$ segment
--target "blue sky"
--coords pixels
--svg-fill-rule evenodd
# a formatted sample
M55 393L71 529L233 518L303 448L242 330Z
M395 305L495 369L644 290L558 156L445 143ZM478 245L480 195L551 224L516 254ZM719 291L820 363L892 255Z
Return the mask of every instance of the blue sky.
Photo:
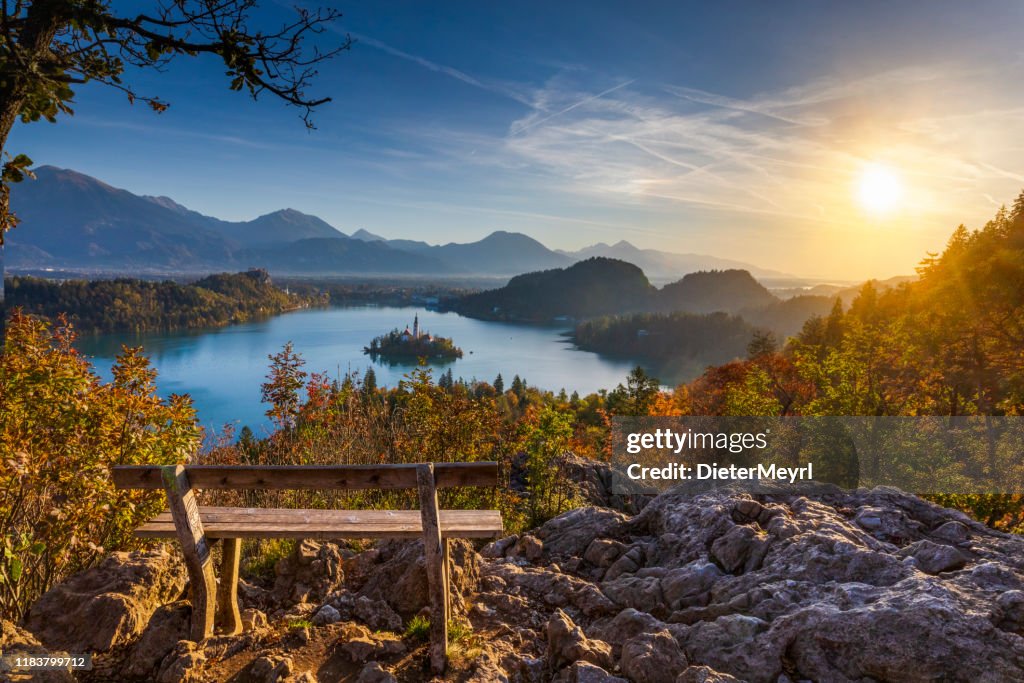
M847 279L908 273L927 250L939 250L957 223L979 226L1024 187L1024 42L1024 3L1016 2L733 2L700 3L544 2L340 2L344 16L332 29L358 38L352 50L325 65L312 91L335 99L316 114L317 131L306 132L295 111L268 97L255 103L229 90L214 59L179 60L165 73L130 74L136 89L172 102L160 116L101 86L79 88L74 117L16 128L7 149L27 153L38 163L73 168L137 193L166 195L198 211L228 219L246 219L287 206L318 215L347 233L362 227L385 236L442 242L477 240L497 228L524 232L558 249L626 239L639 246L728 257L802 275ZM881 167L899 190L882 211L861 198L866 170Z

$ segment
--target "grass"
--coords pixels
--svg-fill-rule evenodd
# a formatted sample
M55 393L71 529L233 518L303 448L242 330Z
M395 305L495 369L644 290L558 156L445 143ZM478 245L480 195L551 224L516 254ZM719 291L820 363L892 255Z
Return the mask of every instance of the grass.
M415 615L408 623L403 636L415 640L425 640L429 637L430 625L430 620L420 615Z
M468 623L457 620L449 620L448 625L448 636L449 644L458 644L470 638L473 634L472 628Z
M246 560L242 569L243 575L270 578L274 577L274 568L279 560L291 554L295 546L295 541L291 539L261 539L258 543L256 554Z
M291 630L312 628L313 626L312 622L307 619L296 619L288 622L288 626Z
M483 654L479 636L475 634L470 624L464 621L450 620L448 624L448 643L447 654L450 660L458 667L464 666L477 660Z

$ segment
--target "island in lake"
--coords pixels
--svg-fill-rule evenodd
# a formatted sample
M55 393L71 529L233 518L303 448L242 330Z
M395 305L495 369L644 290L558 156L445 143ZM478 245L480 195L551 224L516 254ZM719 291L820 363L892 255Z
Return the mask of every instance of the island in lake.
M456 346L451 338L435 337L424 330L420 330L416 314L411 331L408 327L401 331L396 328L384 335L379 336L373 339L368 347L364 347L364 352L374 358L381 357L391 359L408 359L421 357L455 359L464 356L462 350Z

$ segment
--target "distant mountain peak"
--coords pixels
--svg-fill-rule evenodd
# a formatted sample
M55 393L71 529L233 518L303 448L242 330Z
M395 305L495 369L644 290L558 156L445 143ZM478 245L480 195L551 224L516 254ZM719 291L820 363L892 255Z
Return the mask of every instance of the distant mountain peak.
M362 228L360 228L350 235L352 238L368 242L383 241L387 241L384 237L370 232Z

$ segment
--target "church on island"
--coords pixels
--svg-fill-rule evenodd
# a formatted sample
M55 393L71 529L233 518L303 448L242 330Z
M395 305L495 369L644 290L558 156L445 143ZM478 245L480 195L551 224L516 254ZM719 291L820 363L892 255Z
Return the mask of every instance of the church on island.
M462 350L455 346L451 338L437 337L419 328L418 313L414 318L412 329L406 326L404 330L394 329L389 333L377 337L372 340L369 346L364 347L364 352L372 357L417 359L422 357L431 358L461 358L463 354Z
M415 314L414 318L412 330L407 326L401 334L400 339L401 343L407 343L420 340L422 339L428 342L433 342L434 339L432 335L426 332L423 332L422 337L419 329L418 314Z

